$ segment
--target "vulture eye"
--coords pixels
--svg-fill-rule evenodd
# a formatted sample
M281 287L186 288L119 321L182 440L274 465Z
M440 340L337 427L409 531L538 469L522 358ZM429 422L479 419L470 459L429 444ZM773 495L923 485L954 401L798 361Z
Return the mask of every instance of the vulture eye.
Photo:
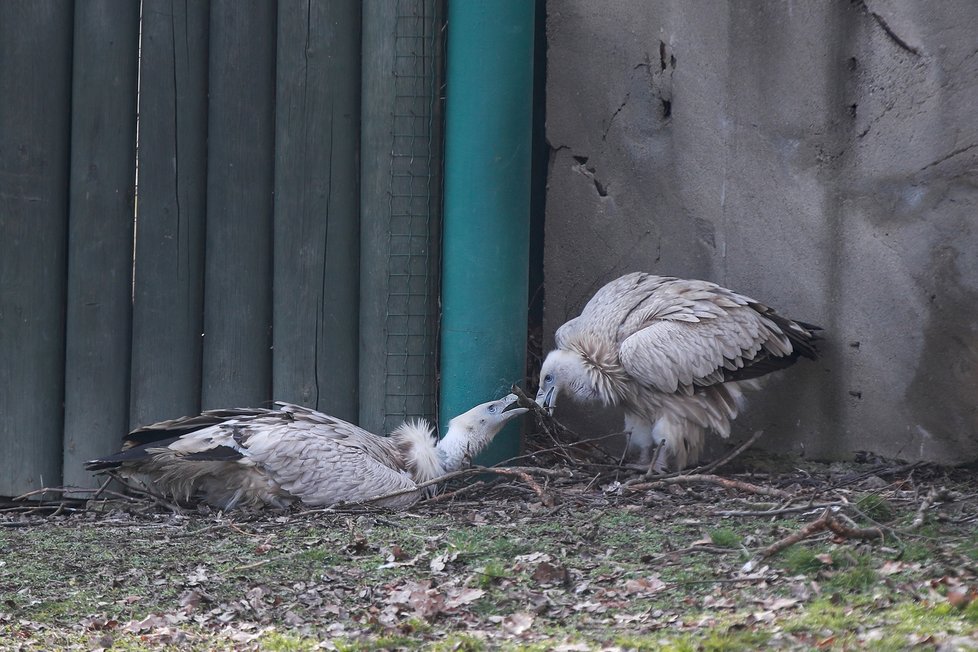
M552 374L548 373L544 378L544 382L548 384L553 382L554 378Z
M493 404L488 407L488 409L489 413L493 413L493 414L497 412L497 405Z

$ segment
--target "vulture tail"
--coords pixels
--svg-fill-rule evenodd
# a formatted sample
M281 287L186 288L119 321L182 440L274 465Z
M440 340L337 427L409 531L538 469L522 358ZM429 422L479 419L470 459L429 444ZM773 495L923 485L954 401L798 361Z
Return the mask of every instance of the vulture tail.
M156 452L176 441L180 437L171 437L167 439L131 447L112 455L85 462L85 469L91 471L114 469L126 464L144 461L152 458ZM180 460L191 461L235 461L243 457L240 452L228 446L219 445L214 447L181 456Z

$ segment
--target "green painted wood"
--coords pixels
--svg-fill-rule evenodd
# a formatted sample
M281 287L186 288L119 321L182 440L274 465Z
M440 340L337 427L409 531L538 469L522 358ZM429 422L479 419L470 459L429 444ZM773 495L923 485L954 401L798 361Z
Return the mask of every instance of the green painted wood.
M523 0L498 0L490 4L450 0L447 78L444 247L443 263L441 353L441 423L479 403L498 397L525 376L532 130L534 3ZM519 453L518 426L509 426L479 458L484 463L494 463Z
M69 144L69 115L71 83L72 3L46 0L6 0L0 3L0 132L0 495L15 495L44 486L60 485L63 414L64 330Z
M203 409L260 404L271 398L271 263L272 247L274 96L276 4L267 0L215 0L211 3L210 26L207 198L202 404Z
M75 7L74 26L69 220L63 481L67 486L95 485L95 478L81 466L83 462L116 449L129 424L129 398L132 267L139 14L139 5L128 0L87 0Z
M139 200L135 254L130 425L134 427L181 415L198 413L200 406L203 315L203 263L206 196L207 89L209 4L203 1L169 0L143 0L142 51L140 98Z
M273 330L273 397L316 408L348 420L357 420L358 273L358 132L360 117L360 0L317 2L310 0L280 0L278 7L278 41L276 105Z
M372 0L364 3L361 132L360 423L373 431L389 430L408 417L435 417L440 226L441 133L442 3L432 0Z

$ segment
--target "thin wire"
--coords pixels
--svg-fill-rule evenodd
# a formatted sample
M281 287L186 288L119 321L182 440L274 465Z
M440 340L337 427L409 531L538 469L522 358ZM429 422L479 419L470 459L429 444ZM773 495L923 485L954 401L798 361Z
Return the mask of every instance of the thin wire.
M398 0L393 61L395 91L391 150L388 223L387 306L385 317L385 429L389 430L407 417L434 417L436 331L433 323L438 317L431 313L432 297L438 286L438 268L432 254L437 244L432 226L438 222L434 207L438 205L432 189L437 187L438 153L433 150L436 104L438 97L436 42L438 28L433 0Z

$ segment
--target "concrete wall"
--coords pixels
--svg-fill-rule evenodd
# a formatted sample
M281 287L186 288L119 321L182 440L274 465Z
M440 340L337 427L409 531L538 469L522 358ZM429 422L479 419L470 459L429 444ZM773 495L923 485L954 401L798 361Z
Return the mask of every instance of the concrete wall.
M551 148L546 217L544 346L551 346L554 329L580 309L600 284L631 270L710 279L772 305L788 316L820 324L827 330L823 361L798 364L753 397L748 415L734 423L738 435L765 428L764 446L824 458L844 458L861 449L904 458L954 462L978 457L978 3L968 0L927 2L730 0L548 0L547 135ZM579 430L598 426L564 414Z

